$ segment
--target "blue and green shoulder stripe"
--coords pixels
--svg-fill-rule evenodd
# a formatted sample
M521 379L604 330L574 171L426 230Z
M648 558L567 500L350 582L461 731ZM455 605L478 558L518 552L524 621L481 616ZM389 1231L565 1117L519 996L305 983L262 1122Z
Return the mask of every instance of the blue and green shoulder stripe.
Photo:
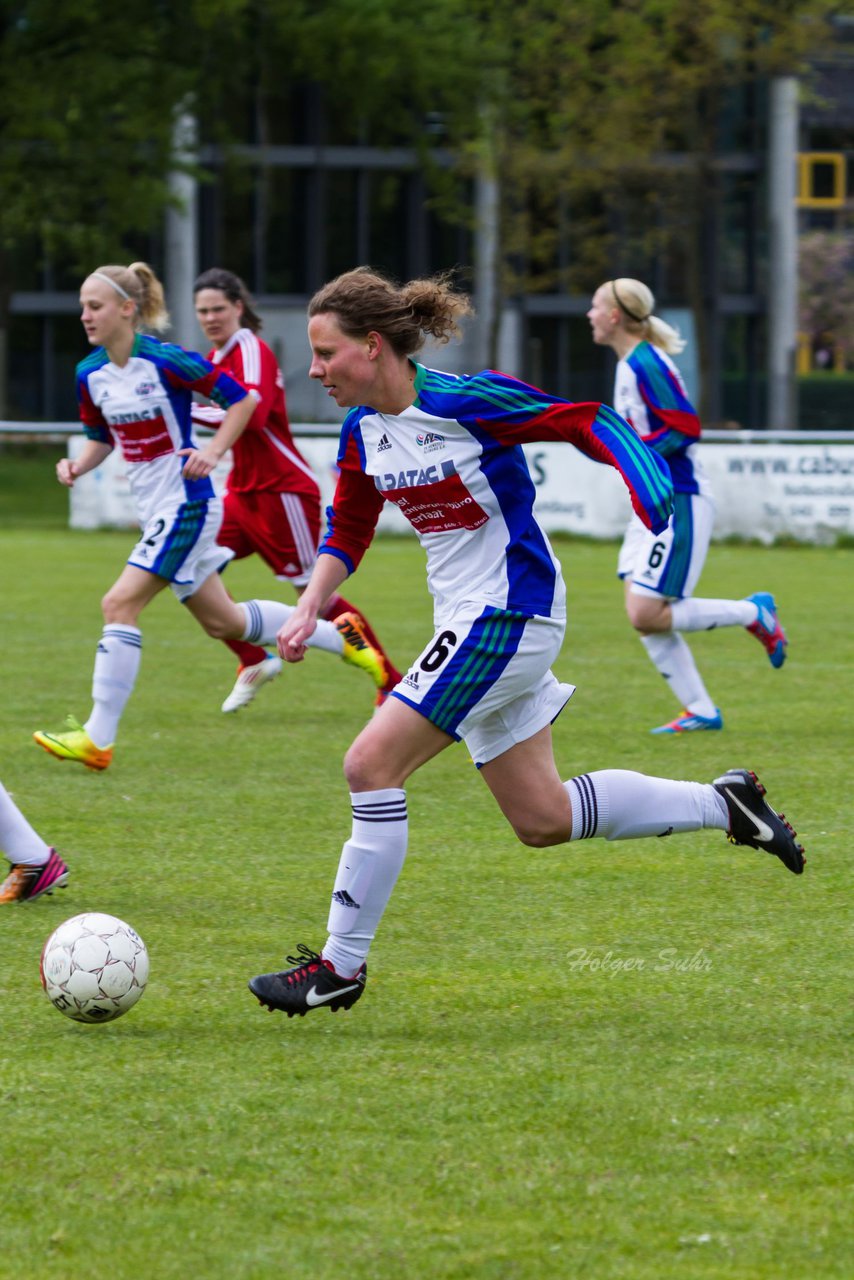
M650 431L643 439L662 456L669 456L700 438L701 423L695 410L672 371L652 344L644 342L639 344L627 358L627 363L636 376L639 391L646 407Z
M661 458L641 440L632 427L610 407L598 402L569 402L502 373L491 370L463 378L430 370L420 370L416 380L417 404L428 412L485 430L505 445L559 441L570 443L595 460L613 466L620 472L629 490L633 506L644 523L658 533L666 526L672 509L673 487L669 469Z

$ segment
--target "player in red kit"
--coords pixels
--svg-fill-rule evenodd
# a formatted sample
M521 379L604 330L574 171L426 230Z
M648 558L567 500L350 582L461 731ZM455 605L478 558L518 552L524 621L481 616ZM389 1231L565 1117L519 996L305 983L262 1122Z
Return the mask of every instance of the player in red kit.
M258 407L232 453L233 463L224 497L224 517L217 541L240 559L256 553L262 557L280 580L289 582L300 596L307 583L316 558L321 530L320 490L316 477L294 443L287 416L283 379L273 351L258 335L262 323L243 280L230 271L215 267L199 275L194 286L195 311L201 328L212 348L208 358L256 395ZM377 703L381 703L400 678L364 614L337 593L329 602L323 617L334 622L352 645L364 640L381 658L374 676L377 686ZM239 641L226 641L240 662L236 683L222 706L223 713L235 712L253 700L259 688L280 673L282 660L259 646ZM193 414L195 422L217 428L222 415L218 408L196 405Z

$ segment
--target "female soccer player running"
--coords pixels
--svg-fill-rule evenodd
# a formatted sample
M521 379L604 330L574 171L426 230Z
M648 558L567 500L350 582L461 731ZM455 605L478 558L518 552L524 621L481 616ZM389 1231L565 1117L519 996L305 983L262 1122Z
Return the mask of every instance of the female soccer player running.
M321 529L320 489L314 473L296 448L288 420L282 374L272 350L257 334L263 325L244 282L236 274L218 267L203 272L194 283L195 312L201 329L212 346L207 358L256 395L258 404L245 430L232 447L233 462L224 496L224 516L216 541L239 559L258 553L278 578L292 584L298 595L303 591L315 561ZM240 660L236 682L221 709L231 714L252 701L261 687L281 672L281 658L247 642L230 640L225 642ZM327 602L324 618L339 625L351 641L364 638L382 658L377 697L379 706L400 678L365 616L337 593ZM215 406L193 406L194 421L217 428L224 412Z
M79 762L96 771L110 766L119 722L138 675L141 651L140 613L168 585L212 638L271 643L294 607L273 601L232 602L218 574L231 554L215 542L223 511L210 477L223 454L239 437L255 410L256 400L242 385L198 355L139 331L144 326L160 331L168 326L162 286L149 265L137 262L128 267L106 265L89 274L81 288L82 324L94 351L77 367L77 389L81 420L88 438L78 459L62 458L55 468L59 482L67 486L99 465L117 443L121 447L142 533L119 577L101 601L105 626L96 653L93 680L93 708L84 726L69 716L64 732L35 732L35 741L59 759ZM352 645L332 623L319 623L316 644L338 654L373 674L381 659L361 637ZM210 442L200 449L192 433L191 407L194 390L217 402L225 411L221 427Z
M714 504L710 485L696 451L701 426L672 358L686 346L675 329L653 314L655 299L646 284L624 277L598 287L588 313L594 343L610 346L618 357L614 398L615 408L668 465L674 488L674 509L666 529L652 532L636 515L631 519L618 558L618 576L624 580L626 612L658 672L666 679L683 710L674 720L650 731L657 735L723 729L721 712L707 692L690 649L681 633L742 625L762 643L774 668L782 667L788 645L771 594L761 591L741 600L692 598L709 547L714 517Z
M341 471L328 532L308 587L279 636L279 652L290 661L300 661L324 603L356 567L372 538L383 501L392 501L406 514L426 551L428 585L434 600L435 634L346 754L344 769L351 793L352 831L342 850L328 921L329 936L320 954L300 944L285 971L252 978L249 989L267 1007L301 1015L317 1007L349 1008L364 991L368 950L405 858L408 834L405 783L410 774L460 738L519 839L533 848L600 836L612 840L718 827L735 842L772 852L796 875L804 869L803 851L792 829L763 801L764 789L747 769L732 769L711 784L654 778L623 770L600 770L562 781L555 764L550 726L574 691L549 671L565 636L565 590L558 561L533 512L534 489L520 445L532 441L565 441L622 472L638 516L656 532L665 530L673 499L669 473L661 460L613 410L601 404L571 404L492 370L464 378L426 368L411 359L428 335L447 342L471 306L443 277L396 286L367 267L332 280L309 304L310 371L339 406L351 408L343 425L339 457Z

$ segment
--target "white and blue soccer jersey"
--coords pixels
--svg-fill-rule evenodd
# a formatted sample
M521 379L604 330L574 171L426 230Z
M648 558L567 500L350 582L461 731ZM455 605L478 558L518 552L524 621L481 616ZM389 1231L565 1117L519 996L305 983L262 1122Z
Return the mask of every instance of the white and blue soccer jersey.
M614 401L616 409L635 429L641 438L667 461L676 493L711 495L710 483L697 455L696 446L701 434L700 420L688 397L679 371L666 352L645 341L638 344L629 355L618 362L615 381Z
M559 564L534 513L535 488L520 445L537 441L567 441L597 460L615 466L625 478L635 510L649 528L664 529L671 509L672 487L667 466L612 409L597 403L571 404L504 374L489 370L472 376L457 376L415 365L415 403L399 415L382 414L366 406L351 410L343 424L339 454L340 475L321 552L338 556L352 573L370 542L384 501L394 502L410 522L426 552L428 581L437 625L474 603L533 617L565 618L565 590Z
M674 511L668 528L658 540L634 520L630 522L618 558L618 576L633 582L633 590L653 592L668 599L686 598L693 592L703 567L712 531L714 507L710 482L696 450L701 431L700 421L688 397L679 372L668 354L648 342L640 342L617 366L614 401L620 413L629 421L647 445L665 460L671 475L674 492Z
M225 409L246 397L248 391L223 370L218 369L200 355L145 335L137 335L128 363L122 367L111 362L105 348L98 348L77 366L77 392L80 416L87 438L121 447L140 524L144 527L153 514L185 502L203 502L216 496L210 478L187 480L183 475L184 458L177 456L178 449L198 447L191 422L192 394L196 390Z

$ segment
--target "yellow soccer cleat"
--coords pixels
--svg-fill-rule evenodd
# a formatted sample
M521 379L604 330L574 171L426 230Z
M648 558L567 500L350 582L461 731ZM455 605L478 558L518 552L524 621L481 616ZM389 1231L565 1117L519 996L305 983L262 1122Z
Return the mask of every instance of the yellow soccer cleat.
M388 663L383 653L371 643L365 634L361 620L355 612L347 612L340 615L333 622L344 641L342 660L363 670L371 676L379 690L384 690L388 685L390 672Z
M98 771L104 770L111 764L113 753L112 747L100 748L95 745L85 730L74 717L69 715L66 720L67 730L54 734L37 731L33 734L35 742L60 760L68 760L81 763L87 768Z

